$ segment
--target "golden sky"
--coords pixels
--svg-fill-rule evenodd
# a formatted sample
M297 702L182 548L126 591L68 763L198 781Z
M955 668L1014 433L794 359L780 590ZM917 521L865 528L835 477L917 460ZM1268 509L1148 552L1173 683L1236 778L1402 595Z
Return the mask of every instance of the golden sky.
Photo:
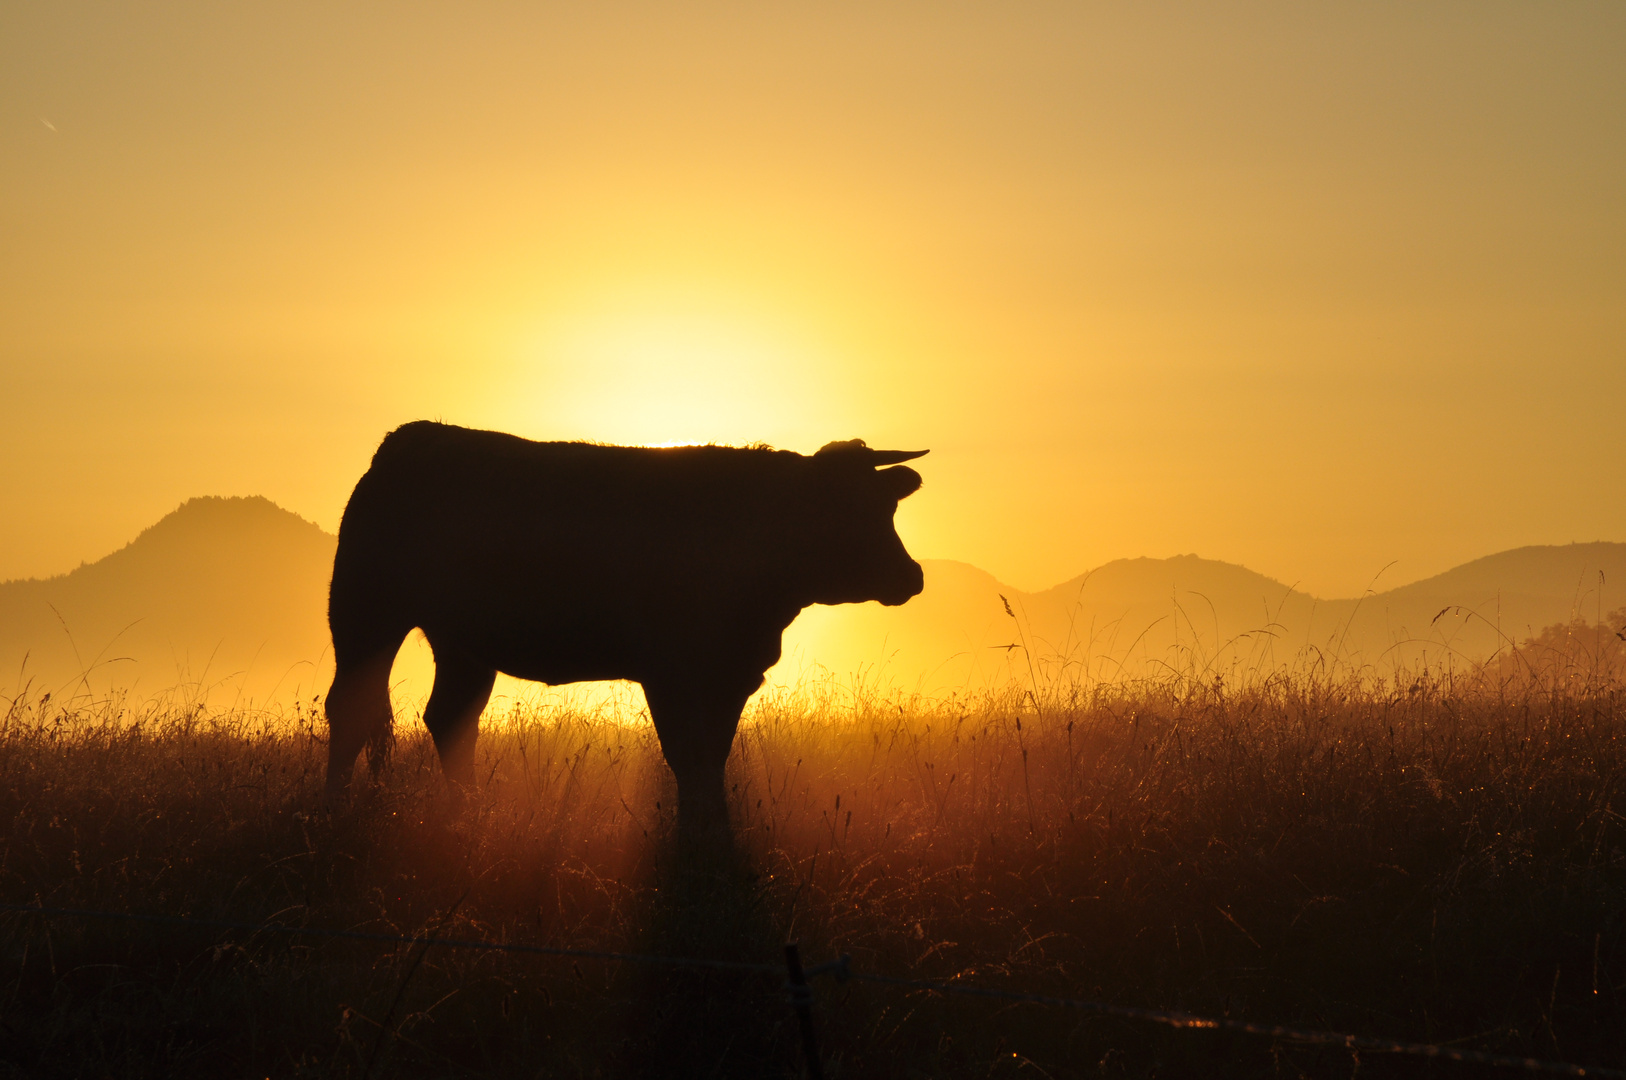
M898 522L917 556L966 559L1023 588L1045 587L1113 557L1193 552L1246 565L1324 596L1356 594L1389 562L1388 586L1516 545L1626 537L1626 6L1595 4L327 4L76 5L56 2L0 6L0 578L53 573L107 553L191 495L263 494L330 529L378 438L397 423L424 416L543 438L770 443L807 452L835 437L933 451Z

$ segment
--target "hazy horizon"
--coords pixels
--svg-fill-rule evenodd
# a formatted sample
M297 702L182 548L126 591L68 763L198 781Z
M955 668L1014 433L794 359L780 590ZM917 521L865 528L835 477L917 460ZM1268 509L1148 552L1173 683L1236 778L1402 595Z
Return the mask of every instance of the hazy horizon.
M1485 558L1526 548L1557 547L1597 544L1626 543L1605 538L1573 540L1560 544L1536 544L1480 553L1436 572L1418 577L1402 577L1394 564L1376 569L1366 587L1348 595L1317 594L1279 576L1267 568L1214 558L1200 551L1153 554L1118 555L1090 565L1083 565L1057 580L1035 586L1011 580L965 559L951 557L917 556L923 561L959 563L990 575L1003 584L1024 593L1035 594L1055 589L1112 564L1145 560L1162 561L1189 558L1241 567L1319 600L1349 600L1373 592L1379 593L1406 587ZM282 506L262 494L195 495L140 528L123 542L103 553L82 559L73 565L41 574L0 578L0 584L27 581L44 581L64 576L125 549L142 534L190 503L202 500L264 499L273 506L315 526L330 537L336 538L337 526L330 528L294 508Z
M963 561L923 559L925 591L899 608L872 603L809 607L782 634L782 660L769 671L763 694L802 693L828 681L937 695L1030 679L1029 660L1051 677L1059 664L1103 681L1199 661L1244 680L1328 659L1371 675L1476 665L1578 617L1616 629L1626 614L1626 542L1521 548L1488 554L1421 583L1377 586L1369 596L1313 597L1252 568L1190 555L1112 560L1043 591L1026 591ZM323 691L333 676L327 605L337 537L265 497L193 499L108 556L58 577L0 583L0 690L111 691L283 703ZM642 692L630 684L544 688L504 676L493 700L614 701L618 710L636 712ZM420 634L411 634L396 659L391 681L402 716L421 708L434 676L430 652Z

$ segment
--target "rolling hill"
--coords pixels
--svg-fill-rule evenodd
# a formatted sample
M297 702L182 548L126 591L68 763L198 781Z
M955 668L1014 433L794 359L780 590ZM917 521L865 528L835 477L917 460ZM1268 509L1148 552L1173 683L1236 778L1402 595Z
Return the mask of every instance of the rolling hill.
M1043 592L1025 593L1002 585L985 572L959 562L926 561L926 592L902 608L886 609L876 604L808 610L786 635L787 665L822 665L837 673L867 672L869 678L935 693L1010 677L1027 683L1032 672L1085 671L1100 679L1164 669L1224 671L1328 660L1378 668L1461 665L1487 658L1501 645L1526 639L1548 625L1582 617L1594 620L1626 604L1626 543L1597 543L1524 547L1492 555L1415 583L1357 598L1322 600L1238 565L1188 555L1116 560Z
M327 652L326 593L336 540L320 528L260 497L191 499L111 555L54 578L0 583L0 691L14 692L26 684L35 692L101 694L116 687L147 695L170 691L214 700L241 696L261 700L311 690L319 679L315 669Z

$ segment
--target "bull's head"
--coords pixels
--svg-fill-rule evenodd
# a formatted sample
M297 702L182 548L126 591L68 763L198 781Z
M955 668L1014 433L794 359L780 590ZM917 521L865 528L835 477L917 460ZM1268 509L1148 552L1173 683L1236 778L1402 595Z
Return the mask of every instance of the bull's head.
M920 488L923 480L916 471L898 464L924 455L927 451L887 451L871 449L860 439L828 443L812 456L815 484L813 533L815 576L814 602L830 604L876 600L887 605L899 605L921 592L924 578L920 566L909 556L892 523L898 502Z

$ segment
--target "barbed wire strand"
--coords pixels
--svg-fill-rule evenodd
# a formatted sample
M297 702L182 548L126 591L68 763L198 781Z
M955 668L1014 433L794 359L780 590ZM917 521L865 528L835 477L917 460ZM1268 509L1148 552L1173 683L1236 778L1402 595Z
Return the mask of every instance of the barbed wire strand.
M1411 1056L1566 1076L1626 1080L1626 1070L1577 1064L1342 1033L1118 1005L1093 1000L1042 995L942 981L911 979L852 970L850 956L843 957L804 969L806 979L832 974L839 982L855 981L947 995L1066 1008L1097 1014L1164 1025L1183 1030L1227 1031L1312 1045L1335 1046L1350 1050ZM104 920L261 933L265 932L387 944L452 948L635 963L679 968L724 970L775 975L785 974L783 965L618 952L469 939L253 923L175 916L0 903L0 911L44 916Z

